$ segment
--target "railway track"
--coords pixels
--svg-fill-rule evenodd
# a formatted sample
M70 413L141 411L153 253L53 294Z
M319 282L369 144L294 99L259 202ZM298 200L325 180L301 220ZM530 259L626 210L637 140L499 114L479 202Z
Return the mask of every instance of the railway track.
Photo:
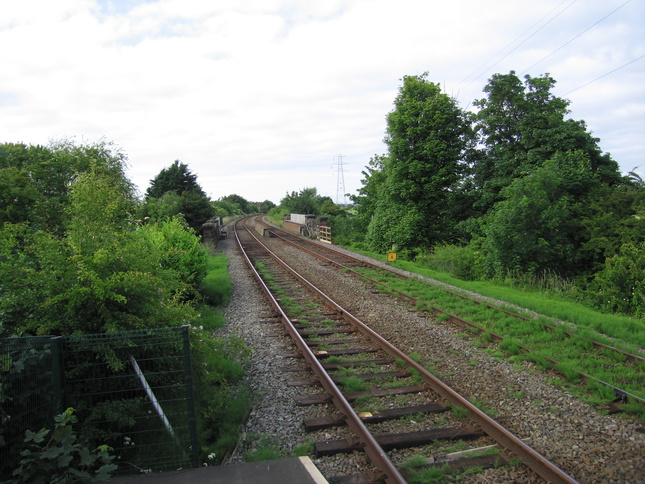
M621 379L621 373L626 365L638 369L645 369L645 358L641 356L566 330L563 326L503 308L439 286L431 286L434 293L451 295L452 299L439 306L426 295L429 284L418 278L412 278L340 252L324 245L318 244L265 223L258 218L255 223L263 225L272 237L277 237L286 243L305 251L323 262L340 268L384 291L406 300L412 305L428 312L433 316L441 315L443 320L457 325L478 336L485 334L490 341L501 342L506 338L494 330L499 326L490 321L501 320L505 317L522 321L531 321L529 332L545 332L545 340L541 346L531 347L514 341L512 351L519 351L546 369L556 371L569 380L577 379L610 388L614 397L603 405L601 409L614 413L622 411L618 404L629 402L645 405L645 397L634 393L632 389L641 390L640 382ZM571 345L589 347L585 361L576 361L572 364L540 349L548 346L550 340L548 334L561 339L569 339ZM618 370L601 378L591 375L584 364ZM405 291L392 286L400 286L399 279L407 280ZM489 311L482 316L477 306L486 307ZM471 307L464 308L460 301L470 303Z
M473 457L471 452L463 452L470 458L440 463L440 467L496 466L517 457L547 482L575 482L570 476L539 454L429 372L411 356L403 353L321 292L264 246L247 225L239 221L234 234L247 260L297 348L287 357L302 360L314 376L310 379L293 383L308 389L308 396L299 401L301 405L334 405L328 413L304 420L306 428L319 433L333 427L347 428L346 436L342 438L317 440L313 446L317 457L334 454L362 452L370 459L360 476L350 476L335 482L406 482L408 470L402 470L396 450L430 444L442 439L472 441L475 448L502 449L498 454ZM419 469L430 468L434 464L419 462Z

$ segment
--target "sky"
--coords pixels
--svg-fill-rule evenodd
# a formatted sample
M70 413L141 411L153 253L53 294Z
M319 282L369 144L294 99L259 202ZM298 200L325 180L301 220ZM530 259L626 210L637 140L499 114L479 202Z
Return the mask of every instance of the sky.
M153 177L176 160L186 164L213 201L233 193L252 201L279 201L288 193L310 187L340 203L361 187L362 172L373 156L388 152L383 142L387 118L404 76L428 73L428 80L438 84L469 111L492 75L513 70L520 76L550 74L557 82L553 94L570 100L571 118L583 121L625 172L634 170L645 179L645 1L639 0L414 0L22 0L0 2L0 142L46 145L63 138L83 145L106 140L128 155L128 176L143 195Z

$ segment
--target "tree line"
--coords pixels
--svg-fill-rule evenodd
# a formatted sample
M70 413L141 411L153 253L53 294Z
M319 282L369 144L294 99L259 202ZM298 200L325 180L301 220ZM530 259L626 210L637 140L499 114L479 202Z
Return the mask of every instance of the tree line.
M393 248L408 259L429 258L467 279L522 277L546 273L573 280L580 296L607 310L645 315L645 183L634 171L623 177L616 161L599 147L600 140L592 135L584 121L569 119L569 102L551 93L556 82L549 74L521 79L512 71L507 74L494 74L484 89L485 97L475 101L476 113L463 110L454 99L442 92L439 84L428 81L428 74L404 77L387 120L385 139L387 153L373 156L363 173L362 186L352 199L357 208L351 238L366 249L382 253Z
M207 271L206 253L199 242L203 224L211 217L259 212L274 205L270 202L252 203L235 194L213 202L209 199L186 164L176 161L152 179L143 199L126 175L127 157L118 147L106 142L78 145L70 141L56 141L47 146L30 146L19 143L0 143L0 336L27 334L65 334L115 331L177 325L198 320L195 302L200 300L199 285Z

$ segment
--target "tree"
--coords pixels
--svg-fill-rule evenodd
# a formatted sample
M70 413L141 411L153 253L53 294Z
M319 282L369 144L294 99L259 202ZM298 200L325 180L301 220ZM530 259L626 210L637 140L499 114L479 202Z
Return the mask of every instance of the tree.
M197 182L197 176L191 172L186 164L180 162L176 159L173 164L166 168L162 169L160 173L151 181L146 193L146 198L159 198L169 191L173 191L180 195L187 191L194 191L206 196L201 187Z
M176 215L181 214L190 227L198 234L202 234L202 224L215 215L214 209L209 199L197 181L197 177L189 169L187 165L176 160L170 167L162 169L160 173L152 180L147 190L142 211L142 215L155 221L160 220L159 216ZM175 193L179 199L169 194Z
M357 232L360 240L364 239L369 225L375 213L380 190L382 185L385 180L384 165L386 159L385 155L374 155L370 160L368 165L362 173L364 177L361 181L362 186L358 191L358 195L352 195L351 200L356 206L356 224L359 229Z
M384 140L388 147L388 155L383 160L384 180L378 192L378 201L368 229L367 242L376 250L385 250L392 244L410 249L429 246L451 239L454 222L449 217L448 203L450 191L460 179L467 166L462 162L468 142L470 127L468 116L459 108L455 100L442 93L439 85L429 82L426 73L419 76L406 76L395 100L395 109L388 114L386 136Z
M569 113L569 101L555 96L551 93L556 81L547 74L537 78L526 75L523 84L513 71L508 74L495 74L484 89L487 97L474 102L480 111L475 115L476 129L486 154L475 161L473 168L475 185L479 192L479 206L483 214L500 198L500 191L518 178L527 175L540 167L558 152L581 151L586 155L589 170L603 183L611 185L621 182L617 164L608 154L603 154L598 145L599 140L589 133L584 122L565 118Z
M252 214L253 210L250 203L244 198L236 194L232 194L222 198L221 201L227 202L233 205L236 205L239 209L240 213L245 214Z
M586 272L590 274L603 269L606 259L616 256L624 245L629 244L637 245L645 241L645 185L630 177L625 184L613 187L601 186L589 204L588 211L581 220L582 234L584 242L580 249L588 263L588 268Z
M582 243L581 217L586 213L589 201L599 183L587 168L588 159L582 151L565 154L559 153L528 175L514 180L509 186L502 190L503 201L497 203L484 219L485 238L482 244L491 275L503 276L509 273L532 273L548 271L567 276L576 275L585 269L579 249Z
M286 209L291 213L320 215L320 208L325 200L329 198L319 195L316 188L313 188L305 188L298 192L292 191L291 194L286 194L284 198L280 201L280 205Z
M121 192L134 201L134 185L125 177L126 156L112 144L103 141L91 144L77 145L69 140L55 141L48 146L29 146L22 144L0 144L0 155L0 222L27 222L35 230L43 230L61 236L65 232L68 215L66 211L69 206L69 190L75 180L83 174L92 171L110 176Z

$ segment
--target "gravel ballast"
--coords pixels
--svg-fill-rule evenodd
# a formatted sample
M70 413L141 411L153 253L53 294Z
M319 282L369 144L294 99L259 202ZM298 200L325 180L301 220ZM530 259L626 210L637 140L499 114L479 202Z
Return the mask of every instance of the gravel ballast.
M496 358L461 335L459 329L419 315L402 303L367 290L363 283L311 259L294 248L285 246L275 239L264 239L276 253L296 266L299 271L316 282L342 306L404 351L418 353L446 383L471 401L475 399L495 414L494 418L520 438L529 439L532 447L580 482L599 483L645 483L645 425L625 417L603 415L566 392L549 384L550 375L537 371L531 363L517 365ZM228 267L233 289L231 301L224 311L228 323L216 336L235 336L244 340L251 350L252 362L246 378L257 402L246 423L236 451L228 458L227 463L243 462L245 452L252 451L260 436L272 436L283 457L292 456L296 446L321 437L305 435L302 423L304 416L311 416L312 407L297 407L295 402L304 389L287 385L291 381L304 376L279 370L278 366L297 366L298 362L288 357L277 365L275 355L288 353L291 346L287 337L280 335L280 325L271 322L272 311L251 275L232 238L218 242L218 250L230 256ZM541 482L518 466L485 471L461 482ZM355 463L336 468L333 459L313 459L325 477L354 473L353 465L360 465L361 457ZM343 431L326 432L332 438ZM313 411L326 412L325 407Z

